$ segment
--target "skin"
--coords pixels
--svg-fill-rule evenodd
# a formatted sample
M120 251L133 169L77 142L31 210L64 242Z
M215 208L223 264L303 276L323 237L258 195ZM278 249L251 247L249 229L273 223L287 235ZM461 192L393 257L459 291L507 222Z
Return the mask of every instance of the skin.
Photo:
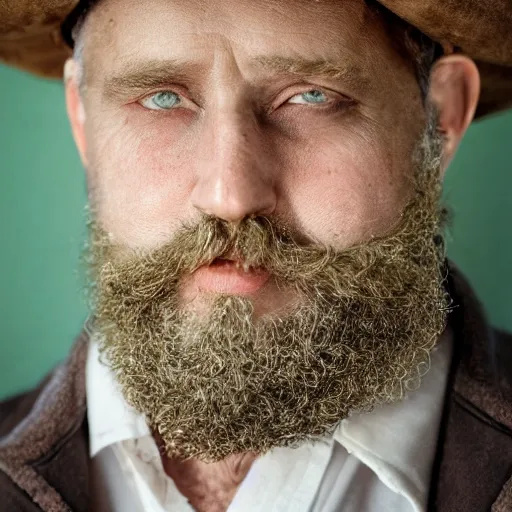
M91 201L97 219L115 240L130 247L152 248L166 241L180 225L206 213L234 223L250 215L277 216L304 239L343 248L385 233L394 225L411 194L410 158L412 148L423 127L425 111L412 66L396 53L381 22L370 14L363 0L326 1L294 0L190 0L181 3L176 0L105 0L89 15L84 34L84 82L80 88L77 62L69 60L66 67L66 98L73 134L87 174ZM432 70L430 97L439 110L439 128L445 137L444 162L447 166L473 117L479 94L479 75L473 62L460 54L441 58ZM197 510L225 511L256 455L240 454L214 464L163 459L165 471ZM323 76L315 70L307 75L264 69L254 59L276 55L285 59L326 60L343 69L337 78ZM279 312L294 300L292 291L279 289L270 281L252 297L259 313ZM155 93L171 90L180 95L181 103L176 109L156 111L144 107ZM182 284L184 303L201 305L201 295L192 276ZM158 62L160 81L132 76ZM301 94L320 89L324 103L314 104ZM187 65L175 71L170 61L185 61Z

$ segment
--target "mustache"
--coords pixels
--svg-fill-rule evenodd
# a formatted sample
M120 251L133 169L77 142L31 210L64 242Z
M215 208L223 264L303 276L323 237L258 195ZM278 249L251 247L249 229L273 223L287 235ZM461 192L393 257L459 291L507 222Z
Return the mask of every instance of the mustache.
M184 274L193 272L202 266L211 264L216 259L234 260L251 267L262 267L268 270L277 270L282 264L285 259L291 263L295 260L298 253L312 252L316 254L329 249L325 246L314 243L304 235L292 229L281 220L264 216L248 217L235 224L210 215L203 214L199 219L193 222L185 223L175 232L170 240L156 248L149 250L131 249L112 242L106 232L93 220L89 220L89 231L91 235L90 248L100 252L105 261L114 261L118 264L128 264L135 261L154 262L167 259L169 263L173 262L177 272ZM277 258L281 261L280 265L276 265ZM179 251L179 258L174 257Z
M225 221L215 216L203 215L196 223L185 226L176 235L171 242L162 248L163 253L181 244L187 256L180 262L181 272L189 273L204 265L208 265L217 259L235 260L249 267L262 267L270 271L275 270L275 254L280 253L282 258L284 253L297 252L306 248L313 248L313 243L304 243L304 237L294 232L279 219L262 216L249 217L236 224Z

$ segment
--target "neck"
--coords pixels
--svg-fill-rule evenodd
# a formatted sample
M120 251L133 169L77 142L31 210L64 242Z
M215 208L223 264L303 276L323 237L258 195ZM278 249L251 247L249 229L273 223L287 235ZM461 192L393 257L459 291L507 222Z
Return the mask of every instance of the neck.
M253 452L231 455L220 461L212 463L206 463L194 458L186 460L171 459L163 455L162 460L165 472L174 482L179 491L185 496L197 512L225 512L232 501L239 486L247 474L256 456Z

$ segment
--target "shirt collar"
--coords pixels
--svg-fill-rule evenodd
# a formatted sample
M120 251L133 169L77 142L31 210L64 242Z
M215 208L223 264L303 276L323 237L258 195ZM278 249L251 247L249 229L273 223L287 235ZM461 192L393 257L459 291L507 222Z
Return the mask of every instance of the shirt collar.
M90 447L90 456L93 457L104 448L124 440L141 438L150 434L144 415L140 414L127 404L111 370L101 361L97 343L93 334L90 340L86 368L86 389Z

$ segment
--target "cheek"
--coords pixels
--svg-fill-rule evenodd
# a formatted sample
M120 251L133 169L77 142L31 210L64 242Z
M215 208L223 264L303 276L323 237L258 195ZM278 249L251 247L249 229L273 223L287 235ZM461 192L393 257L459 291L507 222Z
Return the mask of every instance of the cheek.
M93 199L98 217L103 226L120 242L137 247L152 247L167 239L186 215L187 201L193 182L192 169L186 144L177 135L176 126L169 123L168 127L156 127L154 123L134 123L129 118L109 124L104 125L93 134L90 179L94 182L92 187Z
M396 223L403 208L411 196L412 186L410 179L411 169L406 155L395 155L389 148L390 143L367 137L356 137L352 134L341 143L333 140L322 143L321 149L309 148L301 152L293 152L287 167L292 170L286 191L287 201L294 224L311 239L340 248L344 248L386 233Z

